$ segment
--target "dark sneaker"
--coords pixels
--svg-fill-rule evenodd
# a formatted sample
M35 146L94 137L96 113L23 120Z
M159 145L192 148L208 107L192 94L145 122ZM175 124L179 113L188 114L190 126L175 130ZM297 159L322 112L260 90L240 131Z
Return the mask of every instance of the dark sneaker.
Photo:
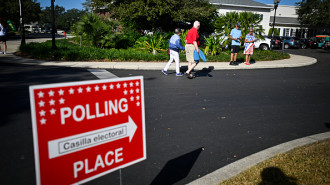
M193 79L194 77L194 75L190 73L187 77L190 79Z
M235 61L231 61L230 64L230 65L237 66L239 64Z
M168 75L167 70L166 72L163 68L162 71L162 72L164 75Z
M181 76L179 77L183 76L183 73L176 73L176 76Z

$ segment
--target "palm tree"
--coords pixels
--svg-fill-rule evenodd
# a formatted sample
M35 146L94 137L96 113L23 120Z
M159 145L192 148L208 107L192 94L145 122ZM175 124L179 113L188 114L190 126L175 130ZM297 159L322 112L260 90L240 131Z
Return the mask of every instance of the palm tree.
M103 17L97 14L91 13L87 14L85 14L81 19L74 27L76 28L76 34L80 33L79 32L83 33L83 38L84 38L89 41L93 45L97 47L103 48L110 47L114 47L114 41L113 41L116 36L116 34L115 30L117 29L118 25L117 21L112 20L109 16L103 16Z
M256 35L256 38L263 39L264 30L260 24L262 20L262 18L257 14L255 14L251 12L239 12L241 13L235 12L228 12L227 14L223 14L219 16L215 23L216 32L220 34L220 35L224 35L229 36L232 29L235 28L236 23L239 21L241 24L242 38L245 38L246 34L248 34L250 26L251 27L253 28ZM223 44L229 44L230 40L229 39Z

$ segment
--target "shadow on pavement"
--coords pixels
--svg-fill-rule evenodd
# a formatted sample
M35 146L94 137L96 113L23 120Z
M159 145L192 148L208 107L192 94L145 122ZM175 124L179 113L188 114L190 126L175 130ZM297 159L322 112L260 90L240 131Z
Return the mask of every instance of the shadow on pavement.
M196 71L194 70L192 71L195 71L195 76L198 77L214 77L209 73L212 72L214 70L214 66L209 66L208 68L204 68L201 70ZM187 71L188 70L188 66L181 66L180 71L183 73Z
M261 173L262 182L257 185L276 185L280 184L287 185L297 185L296 180L297 182L297 179L289 176L286 176L282 170L276 167L270 167L263 169L263 171Z
M175 183L187 177L194 164L198 158L203 149L203 147L201 147L191 152L171 160L167 162L163 169L161 171L152 182L151 185L170 185Z
M327 128L330 129L330 123L326 122L327 123L324 123Z
M203 68L202 70L196 71L195 75L197 76L195 77L214 77L209 73L212 72L214 70L214 66L210 66L207 68Z

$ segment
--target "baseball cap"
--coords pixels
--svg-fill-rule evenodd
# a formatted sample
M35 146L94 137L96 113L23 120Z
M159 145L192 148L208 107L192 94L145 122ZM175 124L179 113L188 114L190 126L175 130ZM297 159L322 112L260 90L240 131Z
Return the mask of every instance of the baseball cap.
M242 23L238 22L235 24L239 27L242 25L240 24Z

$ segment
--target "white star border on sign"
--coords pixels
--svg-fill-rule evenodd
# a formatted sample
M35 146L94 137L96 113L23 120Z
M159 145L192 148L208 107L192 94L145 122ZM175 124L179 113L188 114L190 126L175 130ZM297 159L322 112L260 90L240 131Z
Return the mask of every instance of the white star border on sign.
M38 95L39 98L43 98L44 96L44 94L41 90L38 94Z

